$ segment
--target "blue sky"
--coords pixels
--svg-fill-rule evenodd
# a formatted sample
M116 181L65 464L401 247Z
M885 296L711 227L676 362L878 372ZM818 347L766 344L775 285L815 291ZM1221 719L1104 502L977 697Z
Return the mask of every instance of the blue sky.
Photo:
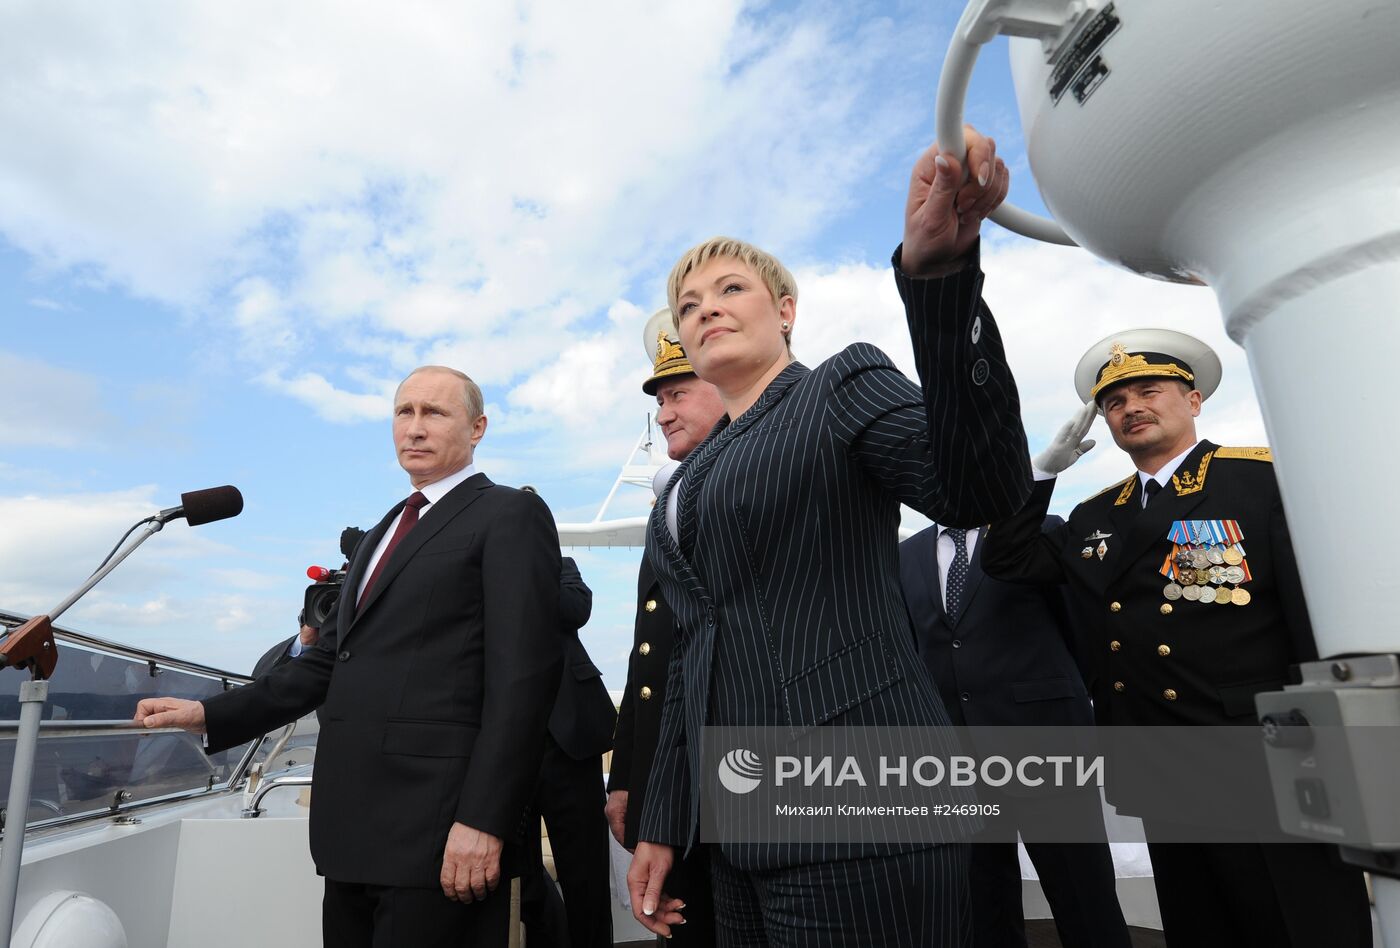
M562 521L591 519L645 422L643 322L664 301L663 276L684 247L718 232L749 238L783 257L800 280L797 356L812 364L854 340L874 341L912 370L889 270L911 161L931 139L936 74L960 5L936 3L541 2L507 4L277 5L19 3L0 11L6 90L0 104L0 383L0 607L46 611L84 578L128 524L193 489L233 482L247 499L242 517L195 530L175 523L62 620L87 632L240 671L293 627L308 564L338 565L337 538L345 525L371 526L408 488L393 459L387 411L394 384L418 363L452 363L484 383L490 424L478 465L500 483L536 485ZM1210 292L1142 281L1073 250L1035 245L990 227L984 263L1036 447L1076 408L1070 373L1084 347L1116 328L1162 323L1199 334L1220 349L1228 375L1201 428L1216 441L1258 444L1264 435L1241 352L1225 339ZM574 550L596 599L584 640L614 689L624 680L639 550ZM1013 171L1013 199L1041 210L1026 159L1003 45L984 53L969 99L968 120L992 131ZM1062 480L1061 508L1129 470L1099 425L1100 447ZM611 513L643 513L650 495L625 487Z

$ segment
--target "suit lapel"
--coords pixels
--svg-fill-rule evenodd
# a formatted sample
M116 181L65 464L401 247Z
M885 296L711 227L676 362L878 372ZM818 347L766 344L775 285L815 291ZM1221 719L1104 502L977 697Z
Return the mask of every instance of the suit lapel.
M404 506L402 501L391 509L381 520L362 540L347 572L346 580L337 604L337 628L341 631L340 636L342 640L347 635L356 615L356 600L359 587L365 575L369 562L387 530Z
M751 428L778 404L792 385L809 374L809 369L795 361L785 367L765 389L756 402L737 419L717 428L695 451L682 468L685 473L684 487L678 501L677 517L680 551L690 550L694 541L696 501L702 484L720 454L731 441ZM677 476L672 478L672 485L679 480L679 471Z
M977 528L978 538L968 566L968 573L965 580L961 607L958 617L952 624L956 628L968 613L973 600L984 579L985 575L980 563L983 542L985 541L985 528Z
M1178 468L1174 479L1145 509L1141 509L1141 478L1136 478L1138 486L1129 502L1136 505L1137 512L1126 525L1127 532L1108 571L1109 581L1116 579L1143 556L1153 544L1165 540L1174 521L1185 519L1207 497L1206 484L1210 458L1217 446L1203 440L1186 458Z
M494 485L484 474L476 474L454 488L432 506L426 515L400 541L380 574L355 613L355 622L369 610L405 565L424 544L439 532L454 518L478 499L482 491ZM397 509L402 510L402 503Z
M937 550L938 538L936 528L911 540L914 578L912 588L907 592L917 600L908 603L912 619L920 627L946 620L938 577Z

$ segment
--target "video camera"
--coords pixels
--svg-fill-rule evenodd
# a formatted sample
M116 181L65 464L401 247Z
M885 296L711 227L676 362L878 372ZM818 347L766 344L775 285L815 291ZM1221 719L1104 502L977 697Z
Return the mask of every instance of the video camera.
M347 560L340 569L332 570L319 566L309 567L306 574L316 582L306 588L303 609L298 617L298 624L320 629L327 618L332 615L337 607L348 569L349 561L365 532L357 527L347 527L342 533L340 540L340 550Z

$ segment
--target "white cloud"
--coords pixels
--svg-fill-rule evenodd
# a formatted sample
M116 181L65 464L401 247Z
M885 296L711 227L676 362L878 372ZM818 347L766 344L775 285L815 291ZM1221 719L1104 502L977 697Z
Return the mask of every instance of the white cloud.
M266 372L258 377L258 381L268 387L291 396L313 408L324 419L331 422L382 421L390 416L393 392L396 382L382 385L380 394L357 394L338 389L319 373L307 372L288 378L274 372Z
M823 2L758 17L737 0L575 3L547 0L521 5L348 6L326 3L217 5L164 3L134 11L41 4L0 12L0 45L10 91L0 105L10 144L0 156L0 231L49 270L70 270L197 313L215 331L232 332L254 376L338 421L369 417L360 382L332 371L304 375L298 357L330 349L361 355L376 378L402 371L432 352L468 357L486 384L512 384L539 363L518 329L531 326L556 353L577 342L596 366L616 365L583 322L665 266L679 247L718 230L741 233L778 248L801 245L848 200L876 156L914 122L913 92L876 79L889 60L916 43L887 20L864 18Z

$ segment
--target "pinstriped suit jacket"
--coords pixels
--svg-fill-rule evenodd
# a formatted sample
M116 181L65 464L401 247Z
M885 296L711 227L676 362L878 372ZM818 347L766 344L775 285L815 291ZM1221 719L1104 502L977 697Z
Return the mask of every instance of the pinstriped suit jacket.
M813 370L791 363L739 419L722 421L682 465L653 509L646 548L680 626L669 672L660 736L639 835L644 840L684 846L694 842L698 815L702 728L707 725L783 726L795 734L820 725L935 725L949 722L917 655L900 587L897 529L902 501L940 522L973 526L1017 511L1030 492L1031 480L1018 396L992 316L980 300L981 273L976 264L941 280L912 280L899 272L897 251L895 275L905 304L923 391L899 372L882 352L866 343L851 346ZM725 846L725 856L739 868L765 868L911 848L793 845ZM664 523L669 492L678 484L678 543Z

